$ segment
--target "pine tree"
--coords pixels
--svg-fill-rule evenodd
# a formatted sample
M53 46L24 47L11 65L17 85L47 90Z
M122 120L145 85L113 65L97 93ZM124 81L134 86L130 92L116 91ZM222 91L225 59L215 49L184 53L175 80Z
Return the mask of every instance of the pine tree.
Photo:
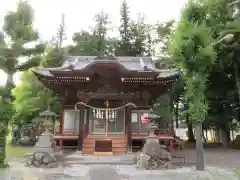
M45 44L39 44L32 48L26 48L26 44L30 42L35 42L39 40L39 36L37 32L33 28L33 9L28 3L24 1L20 1L17 6L16 11L12 11L7 14L4 18L3 32L0 41L0 69L4 71L7 75L6 87L9 93L9 97L11 94L11 89L14 87L13 76L17 71L23 71L35 66L39 66L40 59L38 55L44 52ZM19 57L26 57L27 59L24 64L19 62ZM5 41L7 36L10 42Z
M57 36L57 42L56 47L58 48L62 48L62 46L65 39L66 41L66 31L65 33L66 29L65 20L65 15L63 14L62 13L61 22L58 29Z
M122 55L127 56L131 56L132 54L132 46L131 41L132 37L131 32L131 24L130 13L129 8L126 1L124 0L122 3L120 12L121 18L120 20L121 24L119 29L120 37L120 42L118 47L116 51L116 54L121 56Z
M132 38L131 40L132 46L131 56L141 56L145 55L146 51L146 45L147 35L149 32L149 24L148 26L145 22L145 18L141 13L140 15L139 13L137 22L133 22L130 27Z
M100 56L105 55L106 51L106 42L107 30L108 32L107 26L109 23L108 19L108 14L107 14L102 11L98 13L97 13L95 17L96 23L95 27L93 29L93 33L94 39L93 39L95 43L95 49L99 54Z

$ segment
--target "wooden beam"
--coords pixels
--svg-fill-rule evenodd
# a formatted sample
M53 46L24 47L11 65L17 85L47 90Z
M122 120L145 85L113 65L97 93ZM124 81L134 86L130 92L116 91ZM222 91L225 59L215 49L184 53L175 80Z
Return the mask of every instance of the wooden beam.
M113 100L117 99L121 100L132 99L136 98L136 94L134 93L98 93L92 92L94 93L89 93L81 92L81 96L79 95L80 93L78 93L78 98L80 99L88 97L90 99L105 99L103 100L107 99L109 100L113 99Z

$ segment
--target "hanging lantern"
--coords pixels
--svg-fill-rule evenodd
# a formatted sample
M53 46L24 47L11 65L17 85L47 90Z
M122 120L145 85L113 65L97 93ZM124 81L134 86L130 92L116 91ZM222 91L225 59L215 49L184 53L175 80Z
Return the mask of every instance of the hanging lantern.
M148 114L149 113L141 113L140 118L141 123L144 124L148 124L148 122L149 122L147 118Z

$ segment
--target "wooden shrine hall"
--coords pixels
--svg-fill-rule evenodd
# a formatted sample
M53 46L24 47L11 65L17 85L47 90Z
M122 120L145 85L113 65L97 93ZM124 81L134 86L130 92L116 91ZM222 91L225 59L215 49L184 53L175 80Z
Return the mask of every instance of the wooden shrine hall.
M157 98L165 93L171 88L173 83L179 79L179 71L175 69L169 70L156 68L153 60L149 57L103 57L101 58L93 56L73 56L66 59L61 67L49 68L36 68L33 72L38 79L47 87L55 92L60 96L62 107L60 118L60 131L54 135L57 147L62 149L69 148L75 148L84 153L93 154L104 152L115 155L122 154L132 150L132 144L134 140L144 141L148 134L148 128L147 130L148 121L145 117L149 115L153 103Z

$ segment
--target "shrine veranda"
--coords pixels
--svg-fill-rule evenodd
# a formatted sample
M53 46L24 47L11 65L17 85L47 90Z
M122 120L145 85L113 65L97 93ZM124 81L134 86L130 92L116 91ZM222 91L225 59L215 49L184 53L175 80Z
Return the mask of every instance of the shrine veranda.
M157 69L151 57L104 57L100 58L93 56L73 56L67 58L61 67L49 68L37 68L32 71L38 79L48 88L59 94L62 107L60 117L60 131L54 134L56 149L65 149L69 148L78 150L88 154L100 154L104 152L110 155L120 155L132 150L133 141L144 141L148 134L147 126L148 122L146 118L149 114L153 103L158 97L168 92L179 77L179 71L175 69Z

